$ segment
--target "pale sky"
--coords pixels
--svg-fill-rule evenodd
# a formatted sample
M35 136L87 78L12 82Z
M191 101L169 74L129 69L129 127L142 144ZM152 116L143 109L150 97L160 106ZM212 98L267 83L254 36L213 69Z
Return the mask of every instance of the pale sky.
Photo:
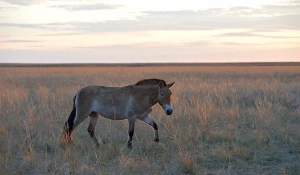
M0 63L108 63L175 62L255 62L300 61L300 0L253 0L249 1L233 0L186 0L182 1L166 0L53 0L0 0Z

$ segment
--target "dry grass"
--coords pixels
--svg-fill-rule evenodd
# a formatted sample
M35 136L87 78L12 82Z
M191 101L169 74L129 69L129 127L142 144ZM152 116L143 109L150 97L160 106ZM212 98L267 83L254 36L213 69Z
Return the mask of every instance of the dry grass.
M206 66L184 67L104 67L14 68L0 68L0 144L0 174L295 174L300 173L300 67L294 66L275 66L271 67L263 66L236 67L232 66ZM150 77L162 78L168 82L175 81L175 85L172 87L174 112L172 116L166 116L159 106L155 107L152 115L159 127L161 142L158 144L154 143L152 129L141 122L137 121L132 151L126 148L127 126L127 121L111 121L103 118L99 118L96 134L102 142L100 149L96 148L87 131L88 121L83 122L75 131L73 136L74 140L71 146L65 147L61 142L61 133L63 125L71 110L73 97L80 88L92 84L111 86L121 86L134 83L141 79Z

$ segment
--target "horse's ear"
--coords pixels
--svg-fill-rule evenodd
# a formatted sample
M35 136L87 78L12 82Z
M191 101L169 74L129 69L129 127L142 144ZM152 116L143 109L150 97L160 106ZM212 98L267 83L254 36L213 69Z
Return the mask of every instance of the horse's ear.
M165 85L164 84L161 80L159 83L159 87L161 88Z
M167 85L169 89L171 87L172 87L175 82L173 82Z

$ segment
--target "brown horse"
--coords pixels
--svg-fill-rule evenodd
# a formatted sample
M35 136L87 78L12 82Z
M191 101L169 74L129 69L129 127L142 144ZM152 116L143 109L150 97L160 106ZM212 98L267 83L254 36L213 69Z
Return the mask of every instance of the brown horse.
M134 127L136 119L138 119L152 126L154 130L154 138L155 142L159 142L158 129L157 124L151 119L150 114L154 105L158 103L161 105L167 115L171 115L173 111L171 104L171 92L169 88L175 83L166 84L165 80L155 79L146 79L138 82L134 85L130 85L123 87L89 86L81 89L74 98L73 109L68 119L65 123L63 131L63 135L66 140L70 141L73 130L83 121L89 116L90 120L88 131L90 135L95 141L98 147L99 143L94 134L96 125L99 115L112 120L121 120L128 119L129 125L127 146L132 147L132 137L134 133Z

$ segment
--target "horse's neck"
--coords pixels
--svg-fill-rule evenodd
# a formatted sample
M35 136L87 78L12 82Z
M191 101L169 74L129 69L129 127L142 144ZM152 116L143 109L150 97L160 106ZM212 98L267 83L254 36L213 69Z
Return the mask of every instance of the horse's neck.
M158 103L158 94L159 88L157 86L153 85L148 85L150 86L140 86L139 89L141 95L142 93L142 96L140 96L141 100L146 102L144 103L148 103L149 107L151 107L157 103Z

